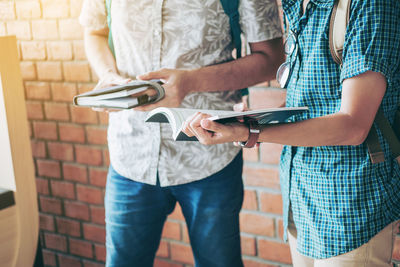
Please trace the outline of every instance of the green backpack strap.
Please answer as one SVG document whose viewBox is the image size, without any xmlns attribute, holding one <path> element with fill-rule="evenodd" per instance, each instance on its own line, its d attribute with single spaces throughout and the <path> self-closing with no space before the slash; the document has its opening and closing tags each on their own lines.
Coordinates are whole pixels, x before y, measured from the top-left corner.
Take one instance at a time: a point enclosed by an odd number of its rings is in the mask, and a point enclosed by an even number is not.
<svg viewBox="0 0 400 267">
<path fill-rule="evenodd" d="M 107 22 L 109 30 L 108 40 L 108 44 L 111 51 L 115 58 L 115 53 L 114 49 L 112 33 L 111 28 L 111 0 L 107 0 L 105 1 L 106 5 L 107 17 Z"/>
<path fill-rule="evenodd" d="M 232 39 L 235 47 L 236 49 L 236 57 L 238 60 L 241 56 L 242 45 L 241 40 L 241 30 L 239 20 L 239 0 L 220 0 L 222 6 L 224 10 L 224 11 L 229 18 Z M 249 94 L 249 93 L 247 88 L 245 88 L 240 90 L 243 97 L 244 96 Z"/>
<path fill-rule="evenodd" d="M 385 118 L 384 113 L 382 107 L 380 107 L 377 113 L 375 120 L 376 125 L 378 126 L 381 131 L 383 136 L 386 140 L 388 143 L 391 150 L 392 154 L 399 164 L 400 164 L 400 143 L 398 137 L 397 137 L 395 132 L 387 119 Z"/>
</svg>

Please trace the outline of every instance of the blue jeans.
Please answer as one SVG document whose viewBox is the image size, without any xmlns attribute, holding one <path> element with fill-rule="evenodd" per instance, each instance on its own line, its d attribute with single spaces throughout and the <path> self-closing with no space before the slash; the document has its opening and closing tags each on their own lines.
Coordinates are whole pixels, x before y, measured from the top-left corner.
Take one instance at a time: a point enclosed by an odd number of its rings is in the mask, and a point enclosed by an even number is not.
<svg viewBox="0 0 400 267">
<path fill-rule="evenodd" d="M 136 182 L 121 176 L 110 166 L 107 182 L 105 199 L 106 219 L 106 244 L 107 254 L 106 267 L 153 267 L 154 258 L 160 242 L 163 226 L 167 217 L 174 209 L 176 202 L 180 204 L 188 229 L 196 267 L 242 267 L 240 241 L 239 214 L 243 200 L 242 168 L 243 162 L 241 152 L 229 165 L 219 172 L 199 181 L 175 186 L 163 187 Z"/>
</svg>

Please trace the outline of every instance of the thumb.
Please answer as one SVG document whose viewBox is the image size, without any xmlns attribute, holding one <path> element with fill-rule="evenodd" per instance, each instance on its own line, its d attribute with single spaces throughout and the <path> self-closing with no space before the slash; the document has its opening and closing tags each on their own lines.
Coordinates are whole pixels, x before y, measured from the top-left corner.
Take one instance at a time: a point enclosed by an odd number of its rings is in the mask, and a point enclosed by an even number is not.
<svg viewBox="0 0 400 267">
<path fill-rule="evenodd" d="M 161 70 L 159 70 L 150 72 L 143 74 L 137 76 L 137 79 L 142 80 L 162 79 L 167 79 L 168 77 L 169 76 L 167 71 L 163 69 Z"/>
<path fill-rule="evenodd" d="M 200 123 L 201 127 L 206 130 L 214 132 L 221 132 L 222 130 L 223 125 L 207 119 L 202 119 Z"/>
</svg>

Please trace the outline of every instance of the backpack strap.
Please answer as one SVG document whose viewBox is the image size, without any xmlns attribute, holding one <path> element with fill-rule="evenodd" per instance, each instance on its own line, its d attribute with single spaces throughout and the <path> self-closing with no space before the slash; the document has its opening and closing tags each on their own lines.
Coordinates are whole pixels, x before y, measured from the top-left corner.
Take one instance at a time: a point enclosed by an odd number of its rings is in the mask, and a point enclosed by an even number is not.
<svg viewBox="0 0 400 267">
<path fill-rule="evenodd" d="M 349 21 L 351 0 L 336 0 L 333 8 L 330 20 L 329 37 L 329 46 L 331 54 L 333 59 L 337 64 L 342 65 L 342 55 L 345 38 L 346 29 Z"/>
<path fill-rule="evenodd" d="M 381 131 L 383 136 L 386 140 L 388 143 L 391 150 L 392 154 L 399 164 L 400 164 L 400 142 L 388 120 L 385 118 L 384 113 L 382 107 L 380 107 L 377 113 L 375 120 L 375 122 Z"/>
<path fill-rule="evenodd" d="M 114 49 L 112 33 L 111 26 L 111 0 L 105 0 L 107 15 L 107 22 L 109 30 L 108 39 L 108 44 L 111 51 L 115 58 L 115 53 Z"/>
<path fill-rule="evenodd" d="M 233 40 L 234 45 L 236 49 L 236 57 L 238 60 L 241 56 L 242 45 L 241 40 L 241 30 L 239 20 L 239 0 L 220 0 L 222 6 L 224 10 L 224 11 L 229 18 L 230 27 L 231 31 L 231 35 Z M 240 90 L 242 94 L 242 96 L 248 95 L 249 93 L 247 88 L 245 88 Z"/>
</svg>

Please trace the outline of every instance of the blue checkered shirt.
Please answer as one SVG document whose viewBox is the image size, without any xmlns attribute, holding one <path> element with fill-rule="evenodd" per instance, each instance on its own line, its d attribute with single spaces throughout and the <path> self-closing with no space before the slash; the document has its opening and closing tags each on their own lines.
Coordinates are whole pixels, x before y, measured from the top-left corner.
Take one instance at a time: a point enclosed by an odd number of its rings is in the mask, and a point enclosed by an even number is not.
<svg viewBox="0 0 400 267">
<path fill-rule="evenodd" d="M 284 225 L 286 234 L 290 204 L 297 230 L 298 250 L 301 254 L 314 258 L 326 258 L 345 253 L 360 247 L 391 222 L 400 219 L 400 167 L 391 155 L 389 148 L 378 129 L 378 134 L 387 160 L 383 163 L 371 164 L 365 144 L 357 146 L 284 147 L 280 163 L 281 184 L 284 206 Z M 303 15 L 301 13 L 303 0 L 282 0 L 283 9 L 288 21 L 288 27 L 298 33 L 298 56 L 292 56 L 292 64 L 294 68 L 287 87 L 287 106 L 309 106 L 309 112 L 295 117 L 295 121 L 328 115 L 339 111 L 341 103 L 342 81 L 368 71 L 380 72 L 386 77 L 388 84 L 382 104 L 386 117 L 392 122 L 400 97 L 400 0 L 352 0 L 351 15 L 345 39 L 342 68 L 332 60 L 328 45 L 329 22 L 334 0 L 311 0 Z"/>
</svg>

